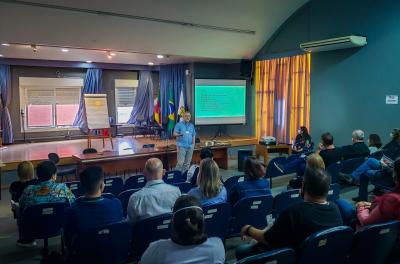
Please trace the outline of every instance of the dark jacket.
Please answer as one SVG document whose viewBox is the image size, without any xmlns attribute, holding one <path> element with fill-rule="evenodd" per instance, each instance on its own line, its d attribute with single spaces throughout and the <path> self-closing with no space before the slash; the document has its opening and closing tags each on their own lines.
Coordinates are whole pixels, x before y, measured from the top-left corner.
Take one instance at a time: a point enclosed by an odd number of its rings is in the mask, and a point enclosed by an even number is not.
<svg viewBox="0 0 400 264">
<path fill-rule="evenodd" d="M 342 149 L 342 155 L 344 160 L 361 157 L 367 157 L 370 155 L 370 151 L 367 145 L 363 142 L 358 142 L 351 145 L 343 146 Z"/>
<path fill-rule="evenodd" d="M 392 140 L 392 141 L 388 143 L 382 148 L 383 154 L 393 160 L 393 161 L 397 159 L 396 158 L 400 157 L 400 142 L 396 140 Z"/>
</svg>

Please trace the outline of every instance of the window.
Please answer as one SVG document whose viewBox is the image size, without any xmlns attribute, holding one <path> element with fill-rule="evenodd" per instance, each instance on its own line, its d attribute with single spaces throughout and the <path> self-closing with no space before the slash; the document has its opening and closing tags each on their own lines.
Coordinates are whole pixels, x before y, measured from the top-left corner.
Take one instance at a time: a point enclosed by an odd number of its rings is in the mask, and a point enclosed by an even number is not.
<svg viewBox="0 0 400 264">
<path fill-rule="evenodd" d="M 77 78 L 30 78 L 20 77 L 20 101 L 21 113 L 24 113 L 24 117 L 22 126 L 28 131 L 35 131 L 58 130 L 65 128 L 71 128 L 74 120 L 79 108 L 79 102 L 81 94 L 81 90 L 83 85 L 83 79 Z"/>
<path fill-rule="evenodd" d="M 117 124 L 126 124 L 129 119 L 130 115 L 132 111 L 136 96 L 136 91 L 138 84 L 138 80 L 115 80 L 115 92 L 116 112 Z"/>
</svg>

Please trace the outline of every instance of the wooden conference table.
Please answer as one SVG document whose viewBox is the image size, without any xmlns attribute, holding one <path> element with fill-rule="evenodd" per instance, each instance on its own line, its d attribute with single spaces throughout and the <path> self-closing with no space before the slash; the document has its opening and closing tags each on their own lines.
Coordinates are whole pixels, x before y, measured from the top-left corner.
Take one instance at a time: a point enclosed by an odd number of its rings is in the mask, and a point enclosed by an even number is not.
<svg viewBox="0 0 400 264">
<path fill-rule="evenodd" d="M 170 147 L 147 148 L 133 149 L 129 149 L 117 151 L 113 151 L 97 153 L 73 155 L 72 158 L 76 161 L 78 168 L 78 172 L 89 166 L 101 166 L 106 176 L 119 175 L 129 175 L 134 173 L 138 173 L 143 171 L 146 161 L 150 158 L 155 157 L 160 159 L 163 163 L 165 169 L 170 169 L 176 166 L 177 160 L 177 151 L 175 146 L 168 146 Z M 231 144 L 223 144 L 225 145 L 211 146 L 214 156 L 213 158 L 222 169 L 228 169 L 228 149 Z M 200 163 L 200 151 L 203 145 L 196 145 L 193 155 L 192 163 Z"/>
</svg>

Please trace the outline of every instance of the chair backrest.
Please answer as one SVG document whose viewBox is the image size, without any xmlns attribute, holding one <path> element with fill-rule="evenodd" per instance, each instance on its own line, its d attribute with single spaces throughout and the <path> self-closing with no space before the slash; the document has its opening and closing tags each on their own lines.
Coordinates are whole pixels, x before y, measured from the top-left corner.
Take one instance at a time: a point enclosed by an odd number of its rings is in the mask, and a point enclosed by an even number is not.
<svg viewBox="0 0 400 264">
<path fill-rule="evenodd" d="M 132 235 L 132 225 L 126 221 L 122 221 L 86 230 L 84 230 L 78 234 L 76 241 L 73 246 L 72 251 L 72 258 L 74 263 L 126 263 L 130 254 Z"/>
<path fill-rule="evenodd" d="M 187 194 L 192 187 L 192 185 L 190 183 L 186 182 L 183 182 L 179 183 L 174 183 L 173 185 L 179 188 L 182 194 Z"/>
<path fill-rule="evenodd" d="M 298 203 L 302 202 L 303 200 L 300 193 L 300 189 L 294 189 L 290 190 L 284 191 L 279 194 L 275 196 L 273 206 L 275 215 L 277 216 L 286 209 L 291 206 Z"/>
<path fill-rule="evenodd" d="M 240 231 L 240 230 L 244 225 L 249 224 L 255 227 L 260 229 L 265 228 L 268 224 L 267 217 L 272 211 L 273 198 L 272 195 L 264 195 L 260 196 L 248 197 L 243 198 L 236 203 L 233 207 L 232 214 L 232 219 L 230 231 L 230 235 L 236 236 Z"/>
<path fill-rule="evenodd" d="M 395 245 L 399 233 L 400 221 L 392 221 L 389 222 L 367 226 L 355 233 L 352 253 L 351 258 L 351 263 L 376 264 L 382 264 L 387 263 L 388 258 L 391 252 Z"/>
<path fill-rule="evenodd" d="M 140 190 L 140 188 L 136 189 L 129 189 L 122 192 L 118 195 L 118 198 L 121 202 L 124 217 L 126 217 L 127 213 L 127 208 L 129 201 L 130 198 L 132 194 Z"/>
<path fill-rule="evenodd" d="M 135 175 L 131 176 L 125 181 L 123 190 L 134 189 L 142 188 L 144 187 L 146 183 L 146 179 L 144 175 L 142 174 L 137 174 L 139 175 Z"/>
<path fill-rule="evenodd" d="M 177 170 L 170 170 L 172 171 L 167 171 L 164 176 L 163 179 L 166 183 L 171 184 L 183 182 L 185 182 L 186 179 L 184 179 L 181 172 Z"/>
<path fill-rule="evenodd" d="M 84 149 L 82 153 L 84 154 L 97 153 L 97 150 L 93 148 L 87 148 L 85 149 Z"/>
<path fill-rule="evenodd" d="M 317 232 L 309 236 L 302 244 L 299 251 L 298 258 L 298 263 L 301 264 L 321 264 L 319 263 L 329 264 L 348 263 L 348 258 L 351 250 L 353 238 L 353 231 L 350 227 L 346 226 L 339 226 Z"/>
<path fill-rule="evenodd" d="M 73 181 L 69 182 L 64 182 L 74 195 L 75 197 L 79 197 L 83 195 L 84 193 L 83 189 L 81 185 L 80 181 Z"/>
<path fill-rule="evenodd" d="M 333 163 L 329 165 L 326 169 L 327 174 L 331 177 L 331 182 L 333 183 L 337 183 L 339 180 L 339 174 L 341 170 L 341 162 L 336 162 L 338 163 Z"/>
<path fill-rule="evenodd" d="M 363 157 L 357 157 L 359 158 L 354 158 L 342 161 L 341 164 L 341 168 L 340 172 L 348 174 L 350 174 L 360 166 L 365 160 L 365 158 Z"/>
<path fill-rule="evenodd" d="M 29 206 L 23 210 L 21 217 L 20 231 L 22 235 L 26 238 L 37 239 L 44 239 L 55 236 L 59 235 L 60 233 L 64 217 L 64 213 L 65 209 L 70 205 L 64 201 L 59 203 L 45 203 Z"/>
<path fill-rule="evenodd" d="M 123 185 L 123 181 L 121 177 L 117 176 L 112 176 L 114 177 L 108 177 L 104 179 L 105 189 L 104 187 L 103 193 L 110 193 L 115 195 L 116 197 L 122 191 Z"/>
<path fill-rule="evenodd" d="M 296 262 L 295 256 L 295 252 L 293 249 L 289 248 L 281 248 L 256 255 L 245 258 L 237 262 L 237 264 L 295 264 Z"/>
<path fill-rule="evenodd" d="M 268 164 L 266 171 L 266 175 L 265 176 L 266 178 L 270 178 L 283 175 L 275 166 L 274 163 L 275 162 L 279 164 L 283 164 L 288 159 L 285 157 L 278 157 L 271 159 Z"/>
<path fill-rule="evenodd" d="M 171 225 L 172 213 L 162 214 L 164 215 L 157 216 L 142 220 L 136 223 L 133 227 L 133 238 L 132 242 L 133 250 L 132 252 L 133 256 L 136 260 L 140 259 L 142 255 L 147 248 L 151 242 L 156 241 L 160 239 L 166 239 L 170 237 Z"/>
<path fill-rule="evenodd" d="M 231 214 L 231 205 L 228 203 L 219 203 L 203 207 L 204 216 L 206 228 L 206 232 L 209 237 L 218 237 L 224 240 L 227 235 L 229 231 L 230 220 Z"/>
<path fill-rule="evenodd" d="M 60 159 L 57 153 L 49 153 L 48 155 L 48 159 L 54 163 L 54 164 L 58 164 L 60 160 Z"/>
<path fill-rule="evenodd" d="M 235 185 L 239 182 L 241 182 L 245 180 L 245 176 L 243 175 L 236 175 L 238 176 L 234 176 L 230 177 L 223 183 L 225 187 L 227 192 L 227 196 L 230 197 L 230 195 L 232 192 Z"/>
<path fill-rule="evenodd" d="M 330 188 L 328 192 L 327 200 L 330 201 L 334 201 L 340 198 L 340 185 L 338 183 L 334 183 L 330 185 Z"/>
</svg>

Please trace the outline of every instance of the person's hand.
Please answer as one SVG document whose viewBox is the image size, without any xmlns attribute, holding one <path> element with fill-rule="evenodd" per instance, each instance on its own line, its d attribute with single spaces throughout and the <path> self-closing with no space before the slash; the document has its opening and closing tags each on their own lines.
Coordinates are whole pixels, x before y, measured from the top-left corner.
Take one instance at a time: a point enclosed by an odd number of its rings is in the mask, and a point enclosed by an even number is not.
<svg viewBox="0 0 400 264">
<path fill-rule="evenodd" d="M 242 240 L 246 240 L 246 239 L 248 236 L 247 232 L 249 227 L 250 227 L 250 225 L 246 225 L 242 227 L 240 234 L 240 236 Z"/>
<path fill-rule="evenodd" d="M 318 145 L 318 149 L 321 150 L 325 149 L 324 148 L 323 144 L 320 142 Z"/>
</svg>

